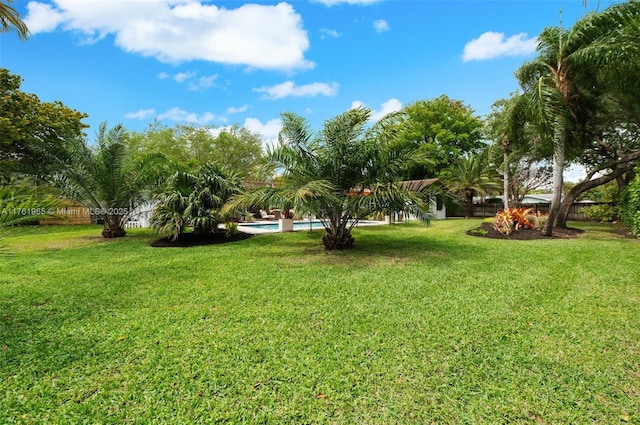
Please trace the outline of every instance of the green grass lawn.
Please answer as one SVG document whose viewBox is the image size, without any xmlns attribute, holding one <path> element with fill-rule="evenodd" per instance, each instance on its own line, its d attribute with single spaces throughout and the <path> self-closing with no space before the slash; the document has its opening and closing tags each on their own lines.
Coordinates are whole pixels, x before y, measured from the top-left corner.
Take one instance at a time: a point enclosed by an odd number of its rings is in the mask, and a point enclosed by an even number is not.
<svg viewBox="0 0 640 425">
<path fill-rule="evenodd" d="M 571 223 L 587 230 L 580 238 L 569 240 L 503 241 L 467 236 L 463 232 L 480 224 L 479 220 L 446 220 L 424 227 L 413 223 L 356 229 L 356 249 L 346 252 L 324 252 L 318 231 L 263 235 L 235 243 L 183 249 L 149 247 L 155 237 L 146 230 L 134 229 L 125 239 L 104 241 L 97 226 L 8 229 L 2 242 L 12 254 L 0 256 L 0 423 L 274 423 L 442 424 L 477 423 L 640 423 L 640 242 L 618 237 L 608 225 Z"/>
</svg>

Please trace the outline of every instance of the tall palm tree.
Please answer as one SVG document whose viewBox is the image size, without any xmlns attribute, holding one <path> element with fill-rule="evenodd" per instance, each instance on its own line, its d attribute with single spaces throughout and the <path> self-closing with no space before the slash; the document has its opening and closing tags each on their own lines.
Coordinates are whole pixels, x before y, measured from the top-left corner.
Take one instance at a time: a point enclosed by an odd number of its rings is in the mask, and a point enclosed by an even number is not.
<svg viewBox="0 0 640 425">
<path fill-rule="evenodd" d="M 156 176 L 151 172 L 156 157 L 148 158 L 145 164 L 134 163 L 128 149 L 126 130 L 121 124 L 108 130 L 103 122 L 99 129 L 96 147 L 89 147 L 84 140 L 78 139 L 69 144 L 71 162 L 63 163 L 61 171 L 53 177 L 53 182 L 66 196 L 79 202 L 84 206 L 91 209 L 92 213 L 102 219 L 104 224 L 103 237 L 112 238 L 126 236 L 124 226 L 134 209 L 147 200 L 149 196 L 147 192 L 151 179 Z"/>
<path fill-rule="evenodd" d="M 320 218 L 325 230 L 322 240 L 327 250 L 352 248 L 354 241 L 351 232 L 357 222 L 371 214 L 397 208 L 427 220 L 429 216 L 429 202 L 423 195 L 402 185 L 399 180 L 408 167 L 426 160 L 418 150 L 409 148 L 397 140 L 399 115 L 389 115 L 370 128 L 366 127 L 372 114 L 368 108 L 352 109 L 325 122 L 322 131 L 316 133 L 311 131 L 305 119 L 293 113 L 282 113 L 283 127 L 279 135 L 279 146 L 266 154 L 266 161 L 272 170 L 279 170 L 282 174 L 278 187 L 257 189 L 239 194 L 225 208 L 232 210 L 250 209 L 257 206 L 278 207 L 302 213 L 311 213 Z"/>
<path fill-rule="evenodd" d="M 609 7 L 603 12 L 589 14 L 580 20 L 569 30 L 558 27 L 545 28 L 538 38 L 538 57 L 522 66 L 516 73 L 525 94 L 529 98 L 531 115 L 542 133 L 553 142 L 553 196 L 549 218 L 544 230 L 545 235 L 551 235 L 560 204 L 563 185 L 563 173 L 567 143 L 571 142 L 571 131 L 578 118 L 582 95 L 590 89 L 593 82 L 591 77 L 594 73 L 616 68 L 622 64 L 637 63 L 640 35 L 639 29 L 640 17 L 640 2 L 630 1 Z"/>
<path fill-rule="evenodd" d="M 27 25 L 22 20 L 19 13 L 8 3 L 13 3 L 13 0 L 0 0 L 0 32 L 8 32 L 13 29 L 16 30 L 20 39 L 25 40 L 28 38 L 29 32 Z"/>
<path fill-rule="evenodd" d="M 466 218 L 472 218 L 474 213 L 473 202 L 473 198 L 478 195 L 484 195 L 490 191 L 499 188 L 498 176 L 490 166 L 487 156 L 486 150 L 479 154 L 470 155 L 466 157 L 460 157 L 448 168 L 444 182 L 449 191 L 464 198 L 466 205 Z"/>
</svg>

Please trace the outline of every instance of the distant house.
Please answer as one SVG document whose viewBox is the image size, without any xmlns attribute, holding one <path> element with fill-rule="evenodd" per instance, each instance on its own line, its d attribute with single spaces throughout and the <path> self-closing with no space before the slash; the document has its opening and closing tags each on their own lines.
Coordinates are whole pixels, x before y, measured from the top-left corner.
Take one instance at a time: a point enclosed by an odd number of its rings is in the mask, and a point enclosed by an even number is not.
<svg viewBox="0 0 640 425">
<path fill-rule="evenodd" d="M 553 194 L 549 193 L 545 193 L 541 194 L 526 194 L 521 203 L 521 204 L 525 205 L 546 204 L 551 204 L 552 200 Z M 480 204 L 484 202 L 489 203 L 502 203 L 503 196 L 497 196 L 485 199 L 481 198 L 474 198 L 474 204 Z M 589 204 L 594 203 L 594 201 L 586 200 L 576 201 L 573 203 L 585 204 Z"/>
</svg>

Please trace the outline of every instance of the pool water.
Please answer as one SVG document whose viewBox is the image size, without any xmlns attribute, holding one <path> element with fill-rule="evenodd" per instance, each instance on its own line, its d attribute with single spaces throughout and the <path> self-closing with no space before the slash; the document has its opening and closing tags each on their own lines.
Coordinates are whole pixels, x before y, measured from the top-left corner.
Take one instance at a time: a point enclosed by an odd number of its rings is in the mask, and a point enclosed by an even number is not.
<svg viewBox="0 0 640 425">
<path fill-rule="evenodd" d="M 263 231 L 279 231 L 279 222 L 275 222 L 271 223 L 239 223 L 239 229 L 244 231 L 248 231 L 255 230 L 262 232 Z M 322 229 L 323 227 L 322 223 L 317 220 L 315 221 L 298 221 L 294 222 L 294 231 L 297 230 Z M 380 222 L 370 221 L 359 221 L 357 225 L 380 224 Z"/>
<path fill-rule="evenodd" d="M 239 227 L 245 227 L 253 229 L 276 230 L 280 229 L 278 221 L 273 223 L 252 223 L 240 224 Z M 310 226 L 314 229 L 319 229 L 323 228 L 321 221 L 311 221 L 313 222 L 305 221 L 301 221 L 299 222 L 294 222 L 294 230 L 302 230 L 306 229 L 309 230 Z"/>
</svg>

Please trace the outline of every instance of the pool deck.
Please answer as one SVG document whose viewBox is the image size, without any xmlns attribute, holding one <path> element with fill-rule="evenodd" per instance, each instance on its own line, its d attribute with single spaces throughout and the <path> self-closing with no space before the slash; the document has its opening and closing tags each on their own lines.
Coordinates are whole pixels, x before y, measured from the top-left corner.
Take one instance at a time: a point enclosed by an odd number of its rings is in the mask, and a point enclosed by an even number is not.
<svg viewBox="0 0 640 425">
<path fill-rule="evenodd" d="M 257 220 L 250 223 L 238 223 L 238 230 L 250 234 L 258 234 L 279 233 L 280 231 L 278 227 L 278 220 Z M 368 220 L 366 221 L 360 221 L 355 227 L 378 225 L 386 224 L 386 221 L 372 221 Z M 303 228 L 294 229 L 294 231 L 309 231 L 309 220 L 295 220 L 294 224 L 302 223 L 307 225 L 307 227 Z M 257 225 L 266 225 L 275 225 L 274 228 L 267 229 L 254 227 Z M 312 230 L 320 230 L 322 229 L 317 227 Z"/>
</svg>

